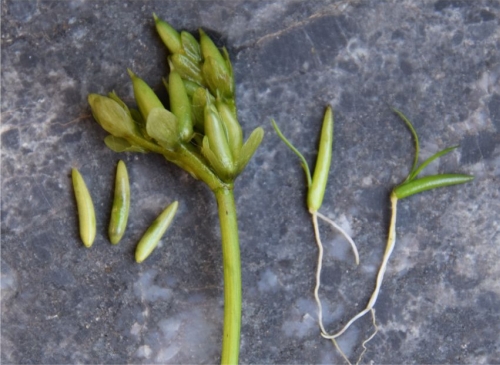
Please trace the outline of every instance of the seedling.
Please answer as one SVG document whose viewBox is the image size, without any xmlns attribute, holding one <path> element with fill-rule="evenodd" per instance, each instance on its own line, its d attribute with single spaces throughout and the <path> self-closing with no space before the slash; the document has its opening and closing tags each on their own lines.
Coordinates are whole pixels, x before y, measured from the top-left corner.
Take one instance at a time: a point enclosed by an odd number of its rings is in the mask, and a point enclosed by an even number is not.
<svg viewBox="0 0 500 365">
<path fill-rule="evenodd" d="M 179 32 L 154 14 L 156 29 L 170 53 L 169 59 L 170 75 L 164 81 L 168 90 L 171 110 L 167 110 L 151 88 L 133 72 L 129 70 L 138 110 L 130 109 L 114 92 L 104 96 L 90 93 L 88 100 L 95 119 L 110 135 L 104 139 L 107 146 L 117 152 L 153 152 L 158 153 L 206 184 L 213 192 L 217 200 L 221 230 L 224 273 L 224 322 L 221 364 L 238 364 L 241 320 L 241 269 L 236 208 L 233 193 L 234 181 L 243 170 L 260 144 L 264 133 L 262 128 L 256 128 L 244 143 L 242 129 L 238 121 L 235 103 L 233 71 L 227 51 L 218 49 L 209 37 L 200 29 L 200 42 L 187 32 Z M 140 262 L 146 258 L 156 245 L 159 233 L 170 222 L 177 207 L 175 202 L 156 221 L 139 244 L 136 253 L 136 260 Z"/>
<path fill-rule="evenodd" d="M 399 185 L 394 188 L 390 196 L 392 213 L 391 217 L 387 244 L 377 276 L 375 288 L 368 302 L 366 308 L 353 317 L 342 329 L 333 335 L 329 335 L 323 332 L 322 336 L 326 338 L 334 340 L 340 336 L 357 320 L 369 312 L 371 312 L 373 317 L 373 323 L 376 329 L 374 309 L 380 290 L 389 259 L 395 245 L 396 237 L 396 226 L 397 204 L 398 200 L 405 198 L 424 191 L 436 188 L 465 183 L 474 179 L 474 176 L 459 174 L 441 174 L 417 178 L 420 173 L 425 167 L 438 158 L 456 149 L 458 146 L 450 147 L 438 152 L 427 159 L 417 167 L 420 149 L 418 136 L 413 126 L 403 113 L 396 109 L 392 110 L 404 121 L 410 130 L 415 141 L 415 155 L 412 168 L 406 179 Z M 364 349 L 358 363 L 366 350 L 365 344 L 372 339 L 376 332 L 362 344 Z"/>
<path fill-rule="evenodd" d="M 322 334 L 328 334 L 324 326 L 322 316 L 322 305 L 319 295 L 319 291 L 321 283 L 321 276 L 323 256 L 323 246 L 319 231 L 318 222 L 318 218 L 326 222 L 343 235 L 351 245 L 355 257 L 356 265 L 359 265 L 359 255 L 355 244 L 351 237 L 338 225 L 332 220 L 322 214 L 318 211 L 322 205 L 332 158 L 332 153 L 334 122 L 333 113 L 331 107 L 327 107 L 324 117 L 323 122 L 320 139 L 317 159 L 313 176 L 311 177 L 309 166 L 303 156 L 282 133 L 274 120 L 271 121 L 273 126 L 281 140 L 299 157 L 306 176 L 308 188 L 307 203 L 308 209 L 311 215 L 314 229 L 316 242 L 318 247 L 318 255 L 316 275 L 316 283 L 314 291 L 314 295 L 318 308 L 318 320 L 320 329 Z M 345 357 L 334 339 L 331 340 L 344 357 Z"/>
</svg>

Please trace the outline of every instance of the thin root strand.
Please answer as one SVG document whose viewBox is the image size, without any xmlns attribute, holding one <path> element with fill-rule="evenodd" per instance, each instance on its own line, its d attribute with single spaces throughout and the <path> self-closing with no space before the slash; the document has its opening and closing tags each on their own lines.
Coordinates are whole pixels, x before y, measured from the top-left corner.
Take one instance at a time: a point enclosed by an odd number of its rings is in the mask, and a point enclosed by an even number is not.
<svg viewBox="0 0 500 365">
<path fill-rule="evenodd" d="M 395 231 L 397 211 L 397 203 L 398 199 L 395 195 L 391 195 L 391 205 L 392 211 L 388 239 L 381 266 L 377 275 L 375 288 L 371 296 L 366 308 L 351 319 L 340 331 L 333 335 L 327 335 L 326 333 L 322 333 L 322 337 L 330 339 L 336 338 L 343 334 L 356 320 L 360 318 L 373 309 L 378 297 L 388 262 L 395 245 L 396 235 Z"/>
<path fill-rule="evenodd" d="M 372 319 L 372 323 L 374 327 L 374 331 L 371 336 L 362 343 L 363 350 L 357 362 L 356 361 L 356 365 L 359 365 L 363 358 L 367 350 L 366 344 L 373 339 L 378 332 L 378 327 L 376 323 L 375 310 L 373 309 L 371 309 Z"/>
<path fill-rule="evenodd" d="M 335 229 L 341 233 L 350 244 L 352 248 L 354 256 L 355 256 L 356 265 L 359 265 L 359 254 L 355 243 L 351 237 L 343 229 L 332 220 L 327 217 L 319 212 L 315 212 L 315 214 L 324 221 L 330 224 Z"/>
<path fill-rule="evenodd" d="M 331 339 L 331 340 L 335 347 L 342 357 L 347 363 L 348 365 L 352 365 L 352 364 L 348 358 L 342 350 L 335 339 Z"/>
</svg>

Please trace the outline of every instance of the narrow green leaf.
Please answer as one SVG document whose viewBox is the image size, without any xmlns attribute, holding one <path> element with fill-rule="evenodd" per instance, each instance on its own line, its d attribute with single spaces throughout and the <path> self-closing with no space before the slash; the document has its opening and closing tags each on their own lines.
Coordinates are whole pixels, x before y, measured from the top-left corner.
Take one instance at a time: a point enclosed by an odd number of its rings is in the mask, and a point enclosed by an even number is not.
<svg viewBox="0 0 500 365">
<path fill-rule="evenodd" d="M 393 192 L 398 199 L 402 199 L 418 193 L 436 188 L 459 184 L 465 183 L 473 180 L 474 176 L 459 174 L 442 174 L 436 175 L 428 176 L 406 182 L 396 187 Z"/>
<path fill-rule="evenodd" d="M 432 162 L 438 158 L 442 156 L 447 154 L 457 148 L 459 147 L 457 146 L 453 146 L 438 152 L 427 159 L 417 168 L 410 175 L 408 180 L 410 181 L 414 179 L 420 172 Z"/>
<path fill-rule="evenodd" d="M 409 181 L 411 176 L 415 170 L 418 162 L 420 148 L 419 145 L 419 141 L 418 136 L 412 124 L 409 120 L 402 112 L 395 108 L 391 108 L 405 123 L 410 130 L 414 138 L 415 144 L 415 154 L 413 164 L 409 174 L 406 180 L 404 181 Z"/>
<path fill-rule="evenodd" d="M 293 145 L 282 133 L 274 119 L 271 119 L 271 124 L 272 122 L 273 127 L 280 138 L 296 155 L 299 159 L 300 159 L 302 168 L 303 168 L 306 175 L 307 183 L 309 189 L 312 183 L 312 179 L 309 167 L 304 157 Z"/>
</svg>

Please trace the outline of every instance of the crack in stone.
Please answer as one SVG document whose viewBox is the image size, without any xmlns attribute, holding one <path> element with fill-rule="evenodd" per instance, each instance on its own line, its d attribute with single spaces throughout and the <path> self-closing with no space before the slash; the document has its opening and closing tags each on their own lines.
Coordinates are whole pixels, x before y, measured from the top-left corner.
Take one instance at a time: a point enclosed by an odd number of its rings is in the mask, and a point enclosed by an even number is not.
<svg viewBox="0 0 500 365">
<path fill-rule="evenodd" d="M 317 19 L 328 16 L 333 15 L 339 15 L 343 13 L 348 6 L 352 3 L 358 3 L 362 0 L 346 0 L 341 2 L 331 5 L 329 10 L 328 8 L 321 11 L 313 14 L 304 20 L 296 22 L 287 27 L 276 32 L 267 34 L 254 41 L 252 45 L 256 46 L 270 38 L 280 37 L 281 35 L 286 33 L 296 28 L 307 24 Z"/>
</svg>

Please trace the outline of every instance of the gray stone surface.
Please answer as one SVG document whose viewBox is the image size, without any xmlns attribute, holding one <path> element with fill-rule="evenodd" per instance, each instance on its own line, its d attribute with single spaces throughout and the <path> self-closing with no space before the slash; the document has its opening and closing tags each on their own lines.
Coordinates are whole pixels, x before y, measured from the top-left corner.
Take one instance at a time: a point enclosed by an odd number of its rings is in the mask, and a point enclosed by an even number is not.
<svg viewBox="0 0 500 365">
<path fill-rule="evenodd" d="M 215 201 L 207 187 L 156 155 L 114 154 L 102 143 L 105 133 L 92 119 L 86 100 L 87 93 L 115 91 L 129 102 L 134 101 L 125 67 L 130 67 L 159 91 L 167 54 L 154 31 L 151 15 L 153 11 L 180 29 L 205 28 L 229 49 L 235 67 L 240 120 L 247 132 L 261 124 L 267 132 L 262 146 L 236 185 L 240 224 L 243 276 L 243 315 L 241 362 L 255 364 L 343 363 L 331 342 L 320 337 L 312 293 L 317 252 L 309 216 L 305 207 L 305 180 L 298 162 L 273 133 L 269 120 L 272 116 L 312 164 L 324 107 L 332 104 L 336 113 L 334 160 L 322 212 L 338 221 L 357 241 L 362 263 L 356 268 L 346 242 L 324 224 L 320 227 L 326 247 L 322 291 L 327 328 L 333 332 L 367 304 L 384 248 L 390 214 L 389 191 L 407 175 L 414 152 L 410 133 L 388 106 L 400 107 L 414 123 L 421 139 L 422 159 L 447 146 L 460 144 L 460 148 L 428 168 L 428 172 L 462 172 L 476 175 L 474 183 L 427 192 L 400 202 L 398 214 L 397 242 L 376 307 L 379 333 L 367 346 L 365 363 L 403 364 L 500 364 L 500 221 L 500 1 L 246 1 L 2 1 L 1 136 L 2 147 L 1 364 L 131 364 L 218 363 L 220 349 L 223 303 L 220 239 Z M 133 200 L 129 226 L 123 242 L 112 248 L 106 237 L 115 165 L 119 158 L 126 161 L 131 177 Z M 98 222 L 97 240 L 89 250 L 79 241 L 70 170 L 79 167 L 94 197 Z M 141 266 L 133 262 L 134 245 L 158 211 L 176 198 L 180 201 L 179 214 L 160 248 Z M 361 342 L 373 332 L 369 318 L 362 319 L 338 341 L 352 361 L 362 352 Z"/>
</svg>

